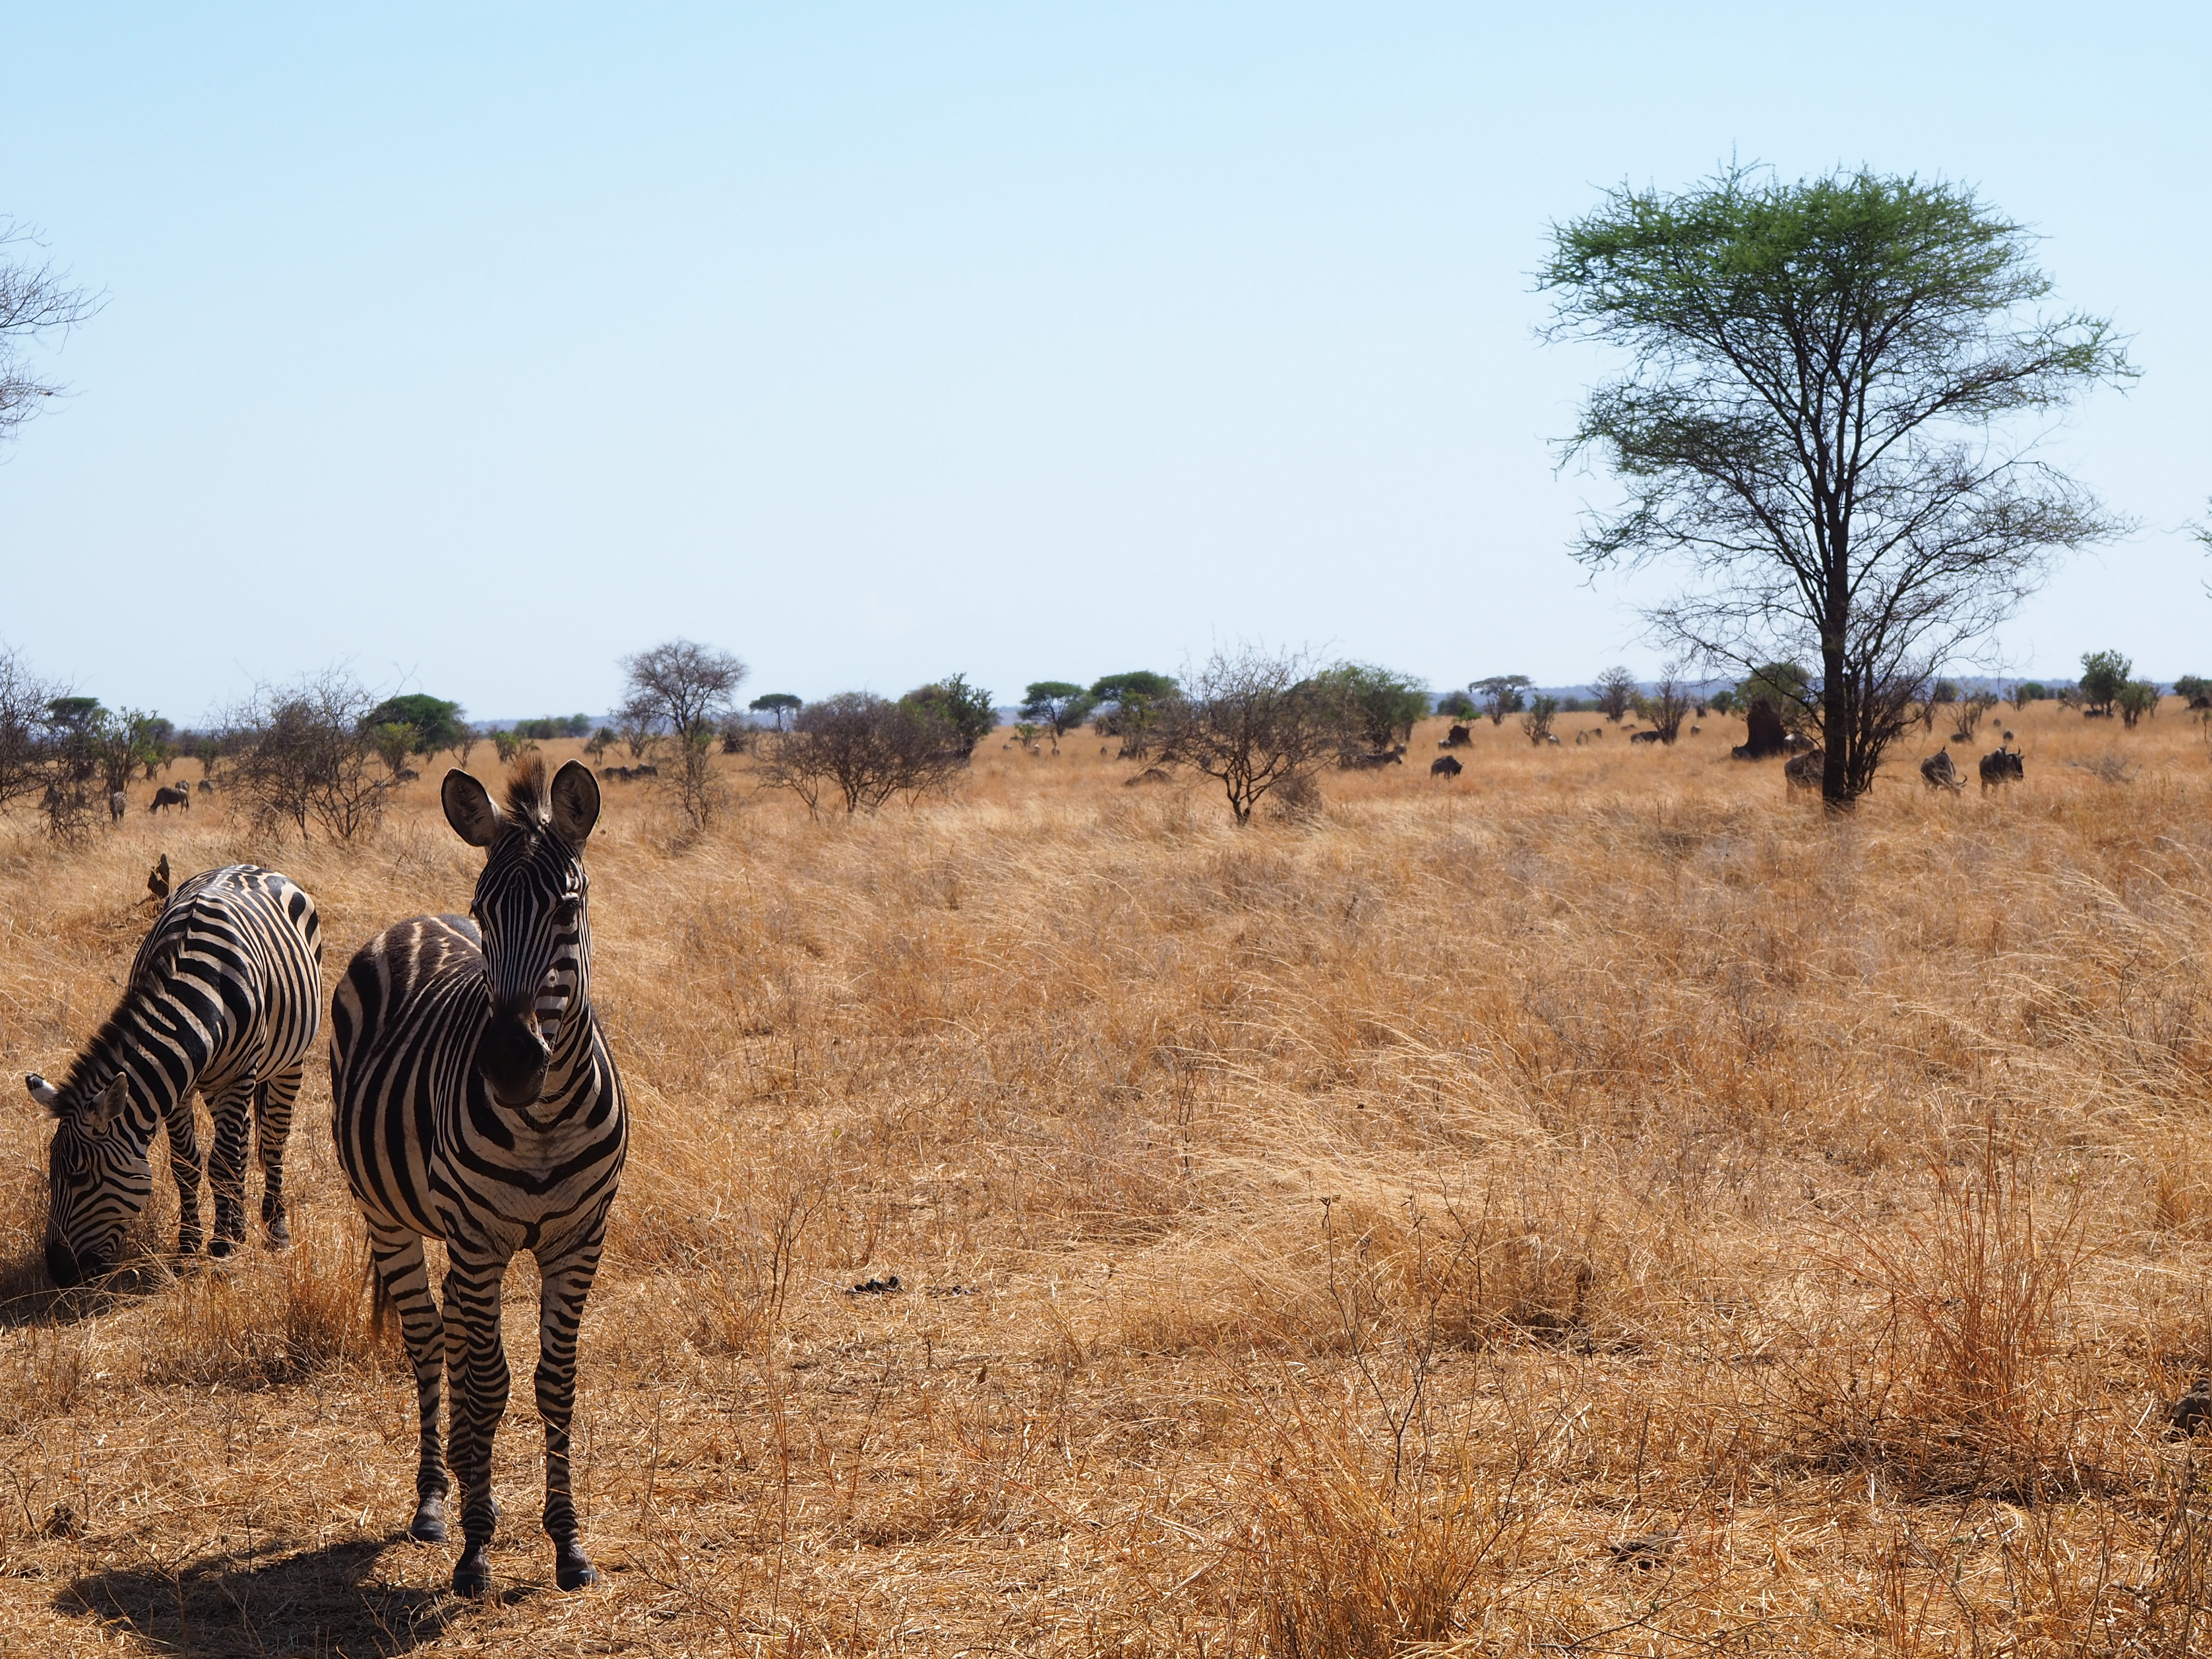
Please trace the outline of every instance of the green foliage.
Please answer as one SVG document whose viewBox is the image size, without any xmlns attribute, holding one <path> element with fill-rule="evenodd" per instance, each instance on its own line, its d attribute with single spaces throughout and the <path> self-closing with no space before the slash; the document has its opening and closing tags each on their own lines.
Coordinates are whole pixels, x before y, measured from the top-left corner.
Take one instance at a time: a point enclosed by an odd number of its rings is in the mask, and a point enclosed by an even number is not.
<svg viewBox="0 0 2212 1659">
<path fill-rule="evenodd" d="M 1313 678 L 1315 687 L 1327 703 L 1335 709 L 1347 740 L 1372 752 L 1388 750 L 1395 742 L 1408 740 L 1414 723 L 1425 716 L 1430 705 L 1427 688 L 1418 680 L 1370 664 L 1349 662 L 1334 664 Z"/>
<path fill-rule="evenodd" d="M 1759 167 L 1733 165 L 1680 192 L 1621 186 L 1588 216 L 1559 226 L 1539 285 L 1556 296 L 1553 338 L 1601 343 L 1626 360 L 1626 372 L 1589 393 L 1566 454 L 1596 453 L 1611 464 L 1625 499 L 1588 520 L 1576 556 L 1599 568 L 1678 559 L 1692 579 L 1648 616 L 1655 633 L 1696 657 L 1754 664 L 1794 640 L 1820 641 L 1828 805 L 1842 808 L 1871 787 L 1882 754 L 1907 723 L 1917 664 L 1943 660 L 1999 624 L 2039 581 L 2055 553 L 2107 539 L 2126 526 L 2004 428 L 2016 416 L 2046 418 L 2100 383 L 2124 383 L 2136 374 L 2110 320 L 2045 307 L 2052 283 L 2033 263 L 2034 238 L 1958 185 L 1856 171 L 1785 182 Z"/>
<path fill-rule="evenodd" d="M 2133 728 L 2145 715 L 2154 715 L 2160 696 L 2160 689 L 2154 682 L 2131 680 L 2123 685 L 2113 700 L 2126 727 Z"/>
<path fill-rule="evenodd" d="M 1084 687 L 1070 682 L 1047 681 L 1032 683 L 1026 687 L 1019 712 L 1024 720 L 1050 728 L 1055 741 L 1088 716 L 1096 701 Z"/>
<path fill-rule="evenodd" d="M 2016 709 L 2023 708 L 2033 702 L 2049 699 L 2052 695 L 2048 688 L 2039 682 L 2031 680 L 2018 683 L 2012 690 L 2010 700 Z"/>
<path fill-rule="evenodd" d="M 1143 757 L 1150 751 L 1164 719 L 1180 698 L 1181 688 L 1175 678 L 1147 671 L 1133 671 L 1101 678 L 1089 688 L 1094 702 L 1094 729 L 1099 735 L 1120 738 L 1123 757 Z"/>
<path fill-rule="evenodd" d="M 1528 711 L 1522 715 L 1522 728 L 1533 745 L 1540 746 L 1551 738 L 1553 719 L 1560 708 L 1559 699 L 1548 696 L 1538 696 L 1534 698 Z"/>
<path fill-rule="evenodd" d="M 1708 704 L 1717 714 L 1727 714 L 1732 711 L 1737 702 L 1737 695 L 1733 689 L 1724 687 L 1711 695 L 1708 699 Z"/>
<path fill-rule="evenodd" d="M 2212 679 L 2193 675 L 2185 675 L 2175 680 L 2172 688 L 2174 694 L 2182 697 L 2192 709 L 2212 702 Z"/>
<path fill-rule="evenodd" d="M 1472 683 L 1468 690 L 1480 700 L 1481 708 L 1495 726 L 1500 724 L 1507 714 L 1520 712 L 1525 708 L 1524 693 L 1533 684 L 1528 676 L 1517 674 L 1492 676 Z"/>
<path fill-rule="evenodd" d="M 417 732 L 414 726 L 400 721 L 385 721 L 368 725 L 366 732 L 370 744 L 390 773 L 396 775 L 403 767 L 408 754 L 416 751 Z"/>
<path fill-rule="evenodd" d="M 459 703 L 417 693 L 386 698 L 370 711 L 366 724 L 372 727 L 394 724 L 407 728 L 411 734 L 408 751 L 427 757 L 456 747 L 459 742 L 463 710 Z"/>
<path fill-rule="evenodd" d="M 1438 715 L 1464 720 L 1475 717 L 1478 712 L 1477 705 L 1467 691 L 1455 690 L 1446 693 L 1437 699 L 1433 711 Z"/>
<path fill-rule="evenodd" d="M 963 675 L 957 674 L 905 693 L 899 702 L 939 721 L 946 731 L 949 744 L 962 759 L 970 756 L 977 744 L 989 733 L 996 720 L 989 690 L 969 684 Z"/>
<path fill-rule="evenodd" d="M 787 714 L 796 714 L 803 707 L 802 700 L 795 695 L 784 693 L 769 693 L 755 698 L 748 705 L 749 712 L 757 714 L 767 714 L 773 717 L 775 730 L 780 732 L 785 729 Z"/>
<path fill-rule="evenodd" d="M 1961 689 L 1955 681 L 1947 678 L 1937 679 L 1929 694 L 1928 701 L 1938 706 L 1958 704 L 1961 700 Z"/>
<path fill-rule="evenodd" d="M 1764 664 L 1736 685 L 1734 696 L 1736 704 L 1745 706 L 1764 701 L 1789 726 L 1797 727 L 1814 714 L 1815 695 L 1805 668 L 1794 662 L 1777 661 Z"/>
<path fill-rule="evenodd" d="M 2115 649 L 2085 653 L 2081 659 L 2083 671 L 2079 682 L 2080 691 L 2088 709 L 2109 716 L 2132 673 L 2132 660 Z"/>
</svg>

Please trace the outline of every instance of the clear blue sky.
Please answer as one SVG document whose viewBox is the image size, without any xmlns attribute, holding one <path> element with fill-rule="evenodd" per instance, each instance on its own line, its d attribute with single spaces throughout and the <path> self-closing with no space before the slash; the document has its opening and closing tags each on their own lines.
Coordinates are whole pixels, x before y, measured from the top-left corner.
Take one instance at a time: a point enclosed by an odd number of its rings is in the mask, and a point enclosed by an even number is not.
<svg viewBox="0 0 2212 1659">
<path fill-rule="evenodd" d="M 1530 281 L 1549 222 L 1587 211 L 1609 184 L 1686 184 L 1734 153 L 1799 175 L 1840 163 L 1958 178 L 2039 231 L 2064 301 L 2114 314 L 2147 373 L 2133 393 L 2093 397 L 2053 453 L 2146 527 L 2127 544 L 2068 568 L 2004 635 L 2018 668 L 2068 676 L 2082 650 L 2116 644 L 2155 675 L 2212 672 L 2208 562 L 2180 529 L 2212 493 L 2205 73 L 2212 8 L 2030 5 L 1304 7 L 1273 5 L 16 9 L 0 115 L 0 211 L 29 222 L 108 306 L 51 362 L 75 395 L 27 426 L 0 471 L 0 639 L 101 698 L 196 720 L 253 684 L 346 659 L 368 680 L 456 697 L 485 717 L 607 706 L 620 654 L 678 633 L 732 648 L 755 666 L 749 691 L 897 690 L 957 668 L 1006 696 L 1027 680 L 1176 665 L 1219 636 L 1309 643 L 1419 672 L 1440 688 L 1502 671 L 1577 683 L 1616 659 L 1649 672 L 1627 586 L 1586 580 L 1565 552 L 1580 501 L 1608 495 L 1604 478 L 1555 474 L 1552 449 L 1599 360 L 1535 344 Z"/>
</svg>

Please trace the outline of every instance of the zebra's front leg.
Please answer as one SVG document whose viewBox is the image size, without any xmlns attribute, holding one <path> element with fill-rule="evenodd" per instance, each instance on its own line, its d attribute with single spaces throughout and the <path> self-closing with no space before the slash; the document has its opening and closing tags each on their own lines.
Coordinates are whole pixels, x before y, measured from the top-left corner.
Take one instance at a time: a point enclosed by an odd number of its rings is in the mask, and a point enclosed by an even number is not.
<svg viewBox="0 0 2212 1659">
<path fill-rule="evenodd" d="M 423 1239 L 408 1230 L 370 1222 L 369 1240 L 374 1270 L 385 1297 L 398 1312 L 402 1335 L 416 1383 L 419 1433 L 417 1504 L 408 1528 L 409 1537 L 422 1543 L 446 1541 L 445 1500 L 451 1489 L 440 1433 L 441 1390 L 446 1359 L 442 1319 L 428 1284 Z"/>
<path fill-rule="evenodd" d="M 578 1328 L 599 1260 L 602 1237 L 596 1224 L 586 1238 L 550 1260 L 541 1255 L 540 1353 L 534 1376 L 535 1401 L 545 1431 L 545 1499 L 542 1524 L 555 1545 L 557 1584 L 565 1591 L 595 1584 L 598 1575 L 583 1547 L 571 1485 L 570 1431 L 574 1401 Z"/>
<path fill-rule="evenodd" d="M 257 1090 L 255 1109 L 255 1152 L 264 1180 L 260 1212 L 270 1245 L 280 1249 L 289 1243 L 283 1199 L 283 1161 L 294 1109 L 302 1082 L 305 1065 L 265 1079 Z"/>
<path fill-rule="evenodd" d="M 444 1282 L 446 1355 L 452 1395 L 451 1462 L 462 1487 L 464 1549 L 453 1571 L 453 1588 L 457 1594 L 473 1596 L 489 1592 L 491 1580 L 488 1551 L 498 1517 L 490 1483 L 494 1437 L 507 1401 L 511 1377 L 501 1343 L 501 1287 L 509 1255 L 478 1243 L 468 1244 L 447 1238 L 449 1269 Z"/>
<path fill-rule="evenodd" d="M 168 1109 L 165 1121 L 169 1148 L 170 1168 L 179 1196 L 179 1255 L 187 1257 L 198 1252 L 203 1240 L 200 1198 L 202 1176 L 201 1156 L 197 1139 L 197 1127 L 191 1091 L 180 1091 L 174 1105 Z"/>
<path fill-rule="evenodd" d="M 212 1257 L 225 1257 L 245 1241 L 244 1175 L 253 1087 L 249 1080 L 222 1089 L 207 1099 L 214 1121 L 214 1139 L 209 1158 L 209 1181 L 214 1194 L 215 1230 L 208 1251 Z"/>
</svg>

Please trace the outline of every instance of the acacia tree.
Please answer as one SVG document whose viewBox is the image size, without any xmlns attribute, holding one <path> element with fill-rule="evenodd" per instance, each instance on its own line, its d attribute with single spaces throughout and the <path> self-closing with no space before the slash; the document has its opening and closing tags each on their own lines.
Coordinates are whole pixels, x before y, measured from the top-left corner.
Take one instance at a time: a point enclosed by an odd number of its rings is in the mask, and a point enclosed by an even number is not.
<svg viewBox="0 0 2212 1659">
<path fill-rule="evenodd" d="M 1316 678 L 1318 689 L 1336 704 L 1342 751 L 1385 752 L 1395 743 L 1410 741 L 1413 727 L 1428 712 L 1429 691 L 1421 681 L 1370 663 L 1342 662 L 1324 670 Z"/>
<path fill-rule="evenodd" d="M 1150 752 L 1155 732 L 1181 695 L 1181 688 L 1175 678 L 1149 671 L 1134 671 L 1102 677 L 1088 690 L 1097 714 L 1093 728 L 1099 735 L 1120 738 L 1121 758 L 1144 758 Z"/>
<path fill-rule="evenodd" d="M 1523 694 L 1533 684 L 1528 676 L 1517 674 L 1490 676 L 1471 684 L 1468 690 L 1480 699 L 1482 708 L 1494 725 L 1501 725 L 1507 713 L 1519 713 L 1525 706 Z"/>
<path fill-rule="evenodd" d="M 1818 658 L 1825 801 L 1841 810 L 1871 787 L 1882 751 L 1903 731 L 1911 699 L 1932 669 L 1983 638 L 2038 586 L 2055 554 L 2099 542 L 2124 527 L 2085 489 L 2034 458 L 2035 440 L 2008 437 L 2009 416 L 2060 410 L 2099 383 L 2124 383 L 2136 374 L 2109 320 L 2078 313 L 2041 313 L 2052 284 L 2030 258 L 2031 236 L 1959 185 L 1843 172 L 1790 185 L 1735 166 L 1680 194 L 1620 188 L 1591 216 L 1559 228 L 1538 286 L 1555 296 L 1552 339 L 1584 339 L 1626 349 L 1627 373 L 1592 392 L 1564 453 L 1607 459 L 1629 492 L 1623 506 L 1588 520 L 1575 556 L 1595 568 L 1677 556 L 1693 574 L 1675 599 L 1646 613 L 1655 635 L 1705 661 L 1749 666 L 1773 654 Z"/>
<path fill-rule="evenodd" d="M 0 806 L 38 793 L 46 784 L 51 749 L 46 734 L 48 710 L 56 696 L 55 689 L 40 678 L 12 649 L 0 649 Z"/>
<path fill-rule="evenodd" d="M 1635 704 L 1640 715 L 1648 721 L 1661 742 L 1670 746 L 1674 744 L 1692 703 L 1692 697 L 1671 667 L 1663 672 L 1650 696 L 1638 696 Z"/>
<path fill-rule="evenodd" d="M 1638 695 L 1638 684 L 1633 674 L 1624 666 L 1616 666 L 1603 670 L 1592 684 L 1595 707 L 1610 722 L 1620 722 L 1635 704 Z"/>
<path fill-rule="evenodd" d="M 1068 682 L 1048 681 L 1029 684 L 1018 711 L 1024 720 L 1051 728 L 1056 752 L 1059 741 L 1070 727 L 1079 725 L 1089 714 L 1096 701 L 1082 686 Z"/>
<path fill-rule="evenodd" d="M 662 781 L 694 827 L 705 824 L 722 799 L 712 768 L 714 744 L 721 723 L 734 712 L 734 695 L 748 674 L 747 665 L 730 653 L 678 638 L 622 659 L 626 679 L 625 699 L 617 712 L 626 738 L 664 735 L 673 747 L 672 763 Z M 634 756 L 643 745 L 642 740 L 632 742 Z"/>
<path fill-rule="evenodd" d="M 1200 670 L 1188 678 L 1188 695 L 1170 705 L 1164 724 L 1163 760 L 1184 764 L 1221 782 L 1238 825 L 1249 823 L 1254 806 L 1272 789 L 1288 788 L 1335 754 L 1340 740 L 1340 707 L 1313 673 L 1308 659 L 1301 653 L 1272 653 L 1248 645 L 1231 650 L 1217 649 Z"/>
<path fill-rule="evenodd" d="M 66 276 L 33 252 L 39 246 L 33 233 L 11 221 L 0 218 L 0 442 L 36 412 L 42 400 L 58 395 L 64 388 L 39 376 L 29 366 L 26 347 L 46 336 L 62 333 L 95 313 L 101 302 L 98 296 L 70 285 Z"/>
</svg>

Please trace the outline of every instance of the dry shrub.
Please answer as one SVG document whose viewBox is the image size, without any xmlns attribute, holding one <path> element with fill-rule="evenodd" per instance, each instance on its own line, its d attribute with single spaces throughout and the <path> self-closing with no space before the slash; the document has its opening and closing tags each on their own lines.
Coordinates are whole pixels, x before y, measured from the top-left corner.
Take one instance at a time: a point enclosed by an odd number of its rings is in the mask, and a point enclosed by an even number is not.
<svg viewBox="0 0 2212 1659">
<path fill-rule="evenodd" d="M 1976 1162 L 1963 1170 L 1936 1168 L 1927 1213 L 1848 1228 L 1846 1250 L 1826 1263 L 1878 1295 L 1854 1327 L 1806 1334 L 1812 1355 L 1787 1371 L 1804 1449 L 1819 1462 L 1876 1468 L 1907 1492 L 1925 1496 L 1972 1494 L 2028 1500 L 2063 1490 L 2079 1490 L 2095 1466 L 2077 1455 L 2083 1416 L 2056 1360 L 2064 1345 L 2063 1315 L 2087 1251 L 2078 1201 L 2048 1220 L 2039 1213 L 2032 1170 L 2001 1152 L 1992 1127 Z M 1850 1288 L 1829 1285 L 1829 1308 L 1849 1309 Z"/>
<path fill-rule="evenodd" d="M 1289 1659 L 1386 1659 L 1416 1644 L 1443 1642 L 1480 1613 L 1485 1579 L 1494 1582 L 1518 1557 L 1531 1510 L 1517 1498 L 1520 1472 L 1469 1468 L 1456 1454 L 1457 1439 L 1431 1419 L 1418 1358 L 1395 1368 L 1387 1383 L 1371 1369 L 1362 1373 L 1384 1396 L 1372 1413 L 1357 1398 L 1331 1397 L 1316 1386 L 1293 1382 L 1279 1401 L 1252 1402 L 1273 1429 L 1274 1449 L 1228 1558 L 1231 1592 L 1261 1652 Z"/>
<path fill-rule="evenodd" d="M 290 1249 L 274 1257 L 250 1246 L 245 1255 L 185 1272 L 147 1310 L 149 1329 L 143 1343 L 143 1376 L 147 1383 L 223 1384 L 247 1388 L 279 1387 L 336 1370 L 389 1370 L 398 1345 L 378 1338 L 371 1315 L 368 1259 L 364 1245 L 323 1229 L 299 1228 Z"/>
</svg>

